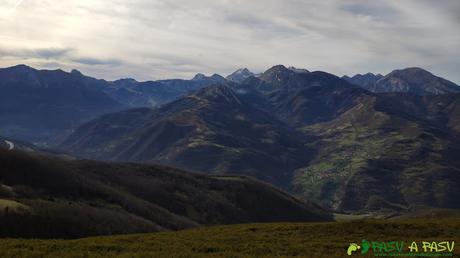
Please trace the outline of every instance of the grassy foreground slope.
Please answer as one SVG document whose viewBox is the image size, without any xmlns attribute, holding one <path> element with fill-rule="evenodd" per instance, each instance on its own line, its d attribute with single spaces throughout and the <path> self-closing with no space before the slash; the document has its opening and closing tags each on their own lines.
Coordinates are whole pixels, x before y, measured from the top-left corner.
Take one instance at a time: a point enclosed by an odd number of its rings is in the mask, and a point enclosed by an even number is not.
<svg viewBox="0 0 460 258">
<path fill-rule="evenodd" d="M 460 219 L 456 217 L 440 219 L 418 219 L 389 221 L 377 220 L 365 220 L 342 222 L 318 223 L 294 223 L 250 224 L 213 227 L 171 232 L 104 237 L 97 237 L 75 240 L 30 240 L 8 239 L 0 240 L 0 256 L 5 257 L 173 257 L 313 257 L 347 257 L 346 250 L 350 242 L 359 242 L 363 239 L 371 241 L 402 241 L 406 242 L 419 241 L 453 241 L 460 244 Z M 454 247 L 454 257 L 460 255 L 460 248 Z M 361 257 L 372 257 L 370 256 L 355 255 Z"/>
</svg>

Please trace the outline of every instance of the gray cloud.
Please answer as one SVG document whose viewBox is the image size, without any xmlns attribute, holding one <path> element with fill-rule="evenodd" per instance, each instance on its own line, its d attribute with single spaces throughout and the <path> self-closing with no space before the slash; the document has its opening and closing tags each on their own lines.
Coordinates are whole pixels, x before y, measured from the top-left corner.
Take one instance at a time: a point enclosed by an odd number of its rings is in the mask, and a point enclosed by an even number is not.
<svg viewBox="0 0 460 258">
<path fill-rule="evenodd" d="M 122 77 L 133 77 L 137 79 L 190 78 L 197 72 L 226 74 L 243 66 L 259 72 L 279 63 L 315 70 L 325 70 L 339 75 L 368 72 L 387 73 L 393 69 L 411 66 L 420 66 L 429 69 L 434 73 L 460 83 L 460 75 L 457 70 L 460 57 L 460 37 L 458 30 L 460 23 L 460 2 L 456 0 L 375 0 L 371 1 L 357 0 L 231 0 L 114 0 L 109 2 L 101 0 L 76 0 L 58 1 L 54 0 L 26 1 L 13 12 L 11 10 L 16 1 L 6 0 L 0 4 L 0 67 L 25 62 L 32 65 L 49 68 L 54 65 L 70 69 L 75 68 L 93 76 L 111 79 Z"/>
<path fill-rule="evenodd" d="M 396 8 L 383 2 L 379 1 L 356 1 L 354 2 L 349 2 L 342 5 L 341 9 L 349 12 L 355 15 L 359 15 L 371 17 L 375 19 L 380 20 L 391 23 L 396 22 L 402 18 L 403 13 Z"/>
<path fill-rule="evenodd" d="M 79 57 L 81 58 L 76 58 L 70 59 L 73 61 L 80 64 L 93 66 L 96 65 L 102 65 L 117 66 L 123 63 L 122 62 L 122 61 L 114 59 L 100 59 L 88 57 Z"/>
<path fill-rule="evenodd" d="M 68 56 L 73 49 L 67 48 L 40 48 L 36 49 L 22 48 L 14 48 L 10 47 L 8 48 L 4 48 L 0 47 L 0 53 L 1 57 L 25 58 L 40 58 L 47 59 L 62 58 Z"/>
<path fill-rule="evenodd" d="M 58 58 L 66 56 L 73 50 L 69 48 L 48 48 L 46 49 L 39 49 L 35 50 L 35 53 L 37 56 L 45 59 Z"/>
</svg>

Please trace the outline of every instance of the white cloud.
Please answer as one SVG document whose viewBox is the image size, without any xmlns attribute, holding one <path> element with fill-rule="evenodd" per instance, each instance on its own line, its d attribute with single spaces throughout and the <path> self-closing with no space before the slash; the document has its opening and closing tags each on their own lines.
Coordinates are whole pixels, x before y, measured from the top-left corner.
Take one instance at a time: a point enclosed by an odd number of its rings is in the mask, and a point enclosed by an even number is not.
<svg viewBox="0 0 460 258">
<path fill-rule="evenodd" d="M 95 0 L 26 0 L 14 10 L 17 0 L 3 0 L 0 4 L 0 67 L 22 63 L 45 68 L 76 68 L 87 74 L 108 79 L 123 77 L 134 77 L 138 79 L 152 79 L 176 77 L 189 78 L 198 72 L 227 74 L 243 66 L 258 72 L 279 63 L 315 70 L 323 70 L 341 75 L 368 72 L 386 73 L 393 69 L 411 66 L 421 66 L 449 79 L 460 82 L 459 65 L 460 34 L 458 30 L 460 23 L 460 2 L 456 0 L 386 0 L 365 1 L 361 0 L 244 0 L 115 0 L 111 1 Z"/>
</svg>

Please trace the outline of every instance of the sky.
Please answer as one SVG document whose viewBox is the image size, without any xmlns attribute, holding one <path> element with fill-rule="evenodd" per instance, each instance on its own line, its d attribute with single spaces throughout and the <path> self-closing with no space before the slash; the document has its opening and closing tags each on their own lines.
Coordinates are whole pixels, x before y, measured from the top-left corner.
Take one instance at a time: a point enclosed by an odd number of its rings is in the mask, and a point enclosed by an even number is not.
<svg viewBox="0 0 460 258">
<path fill-rule="evenodd" d="M 415 66 L 424 68 L 447 79 L 460 83 L 460 1 L 455 0 L 285 0 L 66 0 L 0 0 L 0 67 L 24 64 L 43 69 L 77 69 L 87 75 L 110 80 L 121 78 L 134 78 L 140 80 L 150 80 L 172 78 L 189 78 L 198 73 L 227 75 L 239 68 L 246 67 L 255 72 L 262 72 L 274 65 L 281 64 L 314 70 L 326 71 L 340 76 L 369 72 L 386 74 L 395 69 Z"/>
</svg>

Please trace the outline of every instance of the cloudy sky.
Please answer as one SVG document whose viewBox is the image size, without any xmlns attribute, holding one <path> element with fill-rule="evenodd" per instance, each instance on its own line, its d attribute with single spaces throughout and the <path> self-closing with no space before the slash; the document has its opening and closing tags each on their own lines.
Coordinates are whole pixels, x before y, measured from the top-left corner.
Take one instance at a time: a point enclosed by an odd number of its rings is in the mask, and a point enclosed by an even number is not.
<svg viewBox="0 0 460 258">
<path fill-rule="evenodd" d="M 241 67 L 247 67 L 255 72 L 263 71 L 275 64 L 327 71 L 338 75 L 368 72 L 387 73 L 396 68 L 419 66 L 460 84 L 460 1 L 456 0 L 274 0 L 58 0 L 0 0 L 0 66 L 4 67 L 22 63 L 39 68 L 71 70 L 75 68 L 91 76 L 108 79 L 131 77 L 141 80 L 169 78 L 190 78 L 197 72 L 227 74 Z"/>
</svg>

